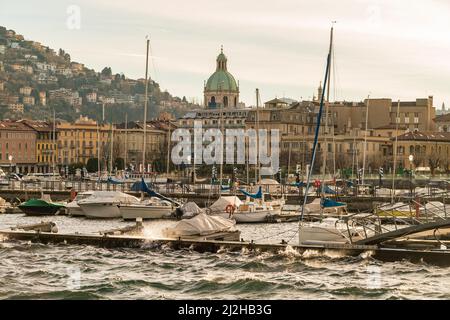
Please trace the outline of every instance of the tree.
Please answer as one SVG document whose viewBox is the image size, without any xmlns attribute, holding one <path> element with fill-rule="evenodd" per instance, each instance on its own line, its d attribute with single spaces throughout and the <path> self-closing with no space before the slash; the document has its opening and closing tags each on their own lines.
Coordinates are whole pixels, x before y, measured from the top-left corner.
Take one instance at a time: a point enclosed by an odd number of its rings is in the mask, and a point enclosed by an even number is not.
<svg viewBox="0 0 450 320">
<path fill-rule="evenodd" d="M 102 76 L 107 77 L 111 77 L 112 75 L 112 69 L 110 67 L 106 67 L 102 69 L 101 74 Z"/>
<path fill-rule="evenodd" d="M 432 178 L 433 177 L 435 176 L 435 172 L 437 168 L 439 168 L 442 159 L 440 153 L 436 151 L 437 152 L 433 152 L 429 155 L 428 162 L 430 168 L 431 174 Z"/>
<path fill-rule="evenodd" d="M 98 158 L 89 158 L 86 165 L 86 168 L 88 172 L 97 172 L 98 170 Z"/>
<path fill-rule="evenodd" d="M 114 162 L 114 167 L 118 169 L 116 170 L 123 170 L 125 169 L 125 165 L 124 160 L 123 158 L 116 158 Z"/>
</svg>

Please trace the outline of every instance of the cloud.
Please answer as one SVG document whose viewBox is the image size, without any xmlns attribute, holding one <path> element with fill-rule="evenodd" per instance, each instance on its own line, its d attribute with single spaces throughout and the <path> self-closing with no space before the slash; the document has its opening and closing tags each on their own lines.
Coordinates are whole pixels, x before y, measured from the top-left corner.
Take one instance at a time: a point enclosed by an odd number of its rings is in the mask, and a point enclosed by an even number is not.
<svg viewBox="0 0 450 320">
<path fill-rule="evenodd" d="M 0 14 L 0 18 L 12 28 L 17 25 L 22 33 L 66 49 L 74 58 L 96 68 L 112 65 L 114 72 L 124 72 L 127 76 L 142 77 L 145 55 L 145 35 L 150 34 L 154 68 L 153 74 L 162 86 L 174 94 L 201 97 L 203 82 L 215 70 L 215 59 L 222 44 L 229 59 L 229 69 L 241 83 L 241 96 L 248 103 L 253 102 L 255 86 L 262 88 L 262 95 L 269 97 L 283 94 L 294 97 L 310 97 L 323 77 L 331 22 L 337 20 L 335 29 L 336 85 L 337 99 L 361 100 L 370 92 L 374 95 L 413 99 L 433 93 L 437 105 L 450 98 L 446 84 L 450 83 L 450 44 L 447 33 L 450 28 L 450 3 L 442 0 L 389 1 L 385 0 L 321 0 L 312 1 L 300 0 L 221 1 L 201 0 L 191 1 L 131 0 L 124 2 L 75 0 L 81 8 L 82 26 L 80 31 L 70 33 L 54 26 L 64 22 L 64 5 L 55 6 L 51 1 L 40 1 L 40 13 L 45 12 L 46 19 L 35 21 L 20 19 L 20 15 L 29 17 L 33 9 L 10 2 L 5 4 L 8 12 L 21 12 L 12 18 Z M 39 29 L 48 31 L 39 34 Z"/>
</svg>

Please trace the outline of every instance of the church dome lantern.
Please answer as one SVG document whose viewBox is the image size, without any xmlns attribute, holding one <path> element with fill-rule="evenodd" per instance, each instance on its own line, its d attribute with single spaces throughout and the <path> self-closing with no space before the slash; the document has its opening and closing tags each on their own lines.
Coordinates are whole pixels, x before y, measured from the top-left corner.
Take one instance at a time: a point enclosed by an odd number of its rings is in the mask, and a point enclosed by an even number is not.
<svg viewBox="0 0 450 320">
<path fill-rule="evenodd" d="M 205 106 L 209 108 L 218 108 L 222 107 L 229 108 L 231 107 L 236 108 L 239 101 L 239 87 L 234 77 L 227 69 L 227 58 L 223 52 L 223 47 L 216 60 L 216 70 L 208 79 L 204 87 L 204 96 Z"/>
</svg>

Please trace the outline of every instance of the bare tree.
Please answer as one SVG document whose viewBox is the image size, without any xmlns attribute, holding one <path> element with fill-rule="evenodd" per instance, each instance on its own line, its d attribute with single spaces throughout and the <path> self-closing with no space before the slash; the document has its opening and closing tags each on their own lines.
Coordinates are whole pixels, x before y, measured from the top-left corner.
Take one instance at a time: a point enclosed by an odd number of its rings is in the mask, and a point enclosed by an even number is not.
<svg viewBox="0 0 450 320">
<path fill-rule="evenodd" d="M 429 157 L 428 160 L 429 168 L 430 166 L 431 175 L 434 177 L 436 169 L 439 168 L 440 165 L 442 160 L 441 157 L 440 153 L 436 152 L 432 152 Z"/>
</svg>

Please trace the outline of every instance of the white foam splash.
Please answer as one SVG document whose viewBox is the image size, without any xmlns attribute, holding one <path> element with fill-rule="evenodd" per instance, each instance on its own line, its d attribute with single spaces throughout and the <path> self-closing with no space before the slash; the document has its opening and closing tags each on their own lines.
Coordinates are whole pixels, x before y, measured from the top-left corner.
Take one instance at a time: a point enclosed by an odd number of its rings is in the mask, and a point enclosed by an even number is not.
<svg viewBox="0 0 450 320">
<path fill-rule="evenodd" d="M 372 257 L 375 253 L 375 251 L 371 250 L 366 251 L 362 252 L 359 256 L 360 257 L 364 260 L 366 260 Z"/>
</svg>

